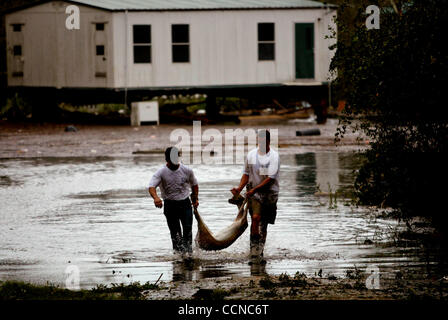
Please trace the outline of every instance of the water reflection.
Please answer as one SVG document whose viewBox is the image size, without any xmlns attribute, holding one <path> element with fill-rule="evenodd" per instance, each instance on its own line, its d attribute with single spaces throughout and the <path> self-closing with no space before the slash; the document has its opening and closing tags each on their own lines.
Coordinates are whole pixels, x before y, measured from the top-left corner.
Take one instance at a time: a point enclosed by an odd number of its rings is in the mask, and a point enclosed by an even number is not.
<svg viewBox="0 0 448 320">
<path fill-rule="evenodd" d="M 314 154 L 315 158 L 316 170 L 316 179 L 315 181 L 316 187 L 319 191 L 328 193 L 331 192 L 335 192 L 339 186 L 339 155 L 335 153 L 317 153 L 319 154 Z"/>
<path fill-rule="evenodd" d="M 12 179 L 8 176 L 7 175 L 4 175 L 0 176 L 0 187 L 7 187 L 11 186 L 20 185 L 21 183 Z"/>
<path fill-rule="evenodd" d="M 316 162 L 314 153 L 307 153 L 305 154 L 299 154 L 295 155 L 295 164 L 299 165 L 299 169 L 296 174 L 296 179 L 297 197 L 312 195 L 316 192 Z"/>
<path fill-rule="evenodd" d="M 173 261 L 172 264 L 172 281 L 189 281 L 196 280 L 200 279 L 200 265 L 199 261 L 192 259 L 191 260 Z"/>
<path fill-rule="evenodd" d="M 266 263 L 252 263 L 250 266 L 250 272 L 251 276 L 262 276 L 267 274 L 266 269 Z"/>
<path fill-rule="evenodd" d="M 205 263 L 199 259 L 187 259 L 189 260 L 175 261 L 172 262 L 172 277 L 173 281 L 187 281 L 203 279 L 211 278 L 215 278 L 229 276 L 236 273 L 223 265 L 217 264 L 209 264 Z"/>
<path fill-rule="evenodd" d="M 295 155 L 295 163 L 302 169 L 297 171 L 296 178 L 298 190 L 298 196 L 333 193 L 337 191 L 346 191 L 353 187 L 354 177 L 355 170 L 360 166 L 361 156 L 353 153 L 308 153 L 304 154 L 299 154 Z"/>
<path fill-rule="evenodd" d="M 250 276 L 259 276 L 266 275 L 266 263 L 254 263 L 249 265 L 247 263 L 239 263 L 230 267 L 223 264 L 210 262 L 195 258 L 195 259 L 176 261 L 172 261 L 172 281 L 188 281 L 212 278 L 226 277 L 242 273 L 246 273 L 244 270 L 250 271 Z"/>
</svg>

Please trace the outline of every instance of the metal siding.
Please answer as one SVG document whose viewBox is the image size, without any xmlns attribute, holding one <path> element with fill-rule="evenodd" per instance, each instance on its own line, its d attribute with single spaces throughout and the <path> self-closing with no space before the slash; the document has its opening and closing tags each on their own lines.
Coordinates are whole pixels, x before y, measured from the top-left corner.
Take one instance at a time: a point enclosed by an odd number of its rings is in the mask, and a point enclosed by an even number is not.
<svg viewBox="0 0 448 320">
<path fill-rule="evenodd" d="M 324 37 L 331 21 L 327 16 L 333 15 L 335 11 L 317 9 L 307 10 L 289 10 L 218 11 L 174 12 L 128 12 L 128 37 L 129 41 L 128 68 L 128 87 L 159 87 L 233 85 L 278 83 L 295 82 L 294 23 L 306 22 L 315 24 L 315 78 L 311 80 L 323 82 L 328 80 L 328 68 L 331 57 L 328 47 L 330 42 Z M 153 60 L 151 65 L 132 64 L 132 24 L 151 23 L 153 40 L 152 45 Z M 191 58 L 190 63 L 171 63 L 171 27 L 173 23 L 190 23 L 190 42 Z M 258 61 L 257 48 L 257 26 L 258 22 L 274 22 L 276 37 L 276 61 Z M 119 29 L 125 28 L 123 14 L 118 12 L 114 14 L 114 21 L 120 21 L 121 27 L 115 26 L 114 40 L 117 45 L 115 51 L 120 51 L 119 47 L 125 47 L 123 34 Z M 114 65 L 121 70 L 115 70 L 116 79 L 115 87 L 124 87 L 126 83 L 124 77 L 124 53 L 116 57 Z"/>
<path fill-rule="evenodd" d="M 80 30 L 66 30 L 65 21 L 68 16 L 65 13 L 65 8 L 70 3 L 59 1 L 53 1 L 7 15 L 7 24 L 19 21 L 25 23 L 23 28 L 24 44 L 24 57 L 25 63 L 23 83 L 19 83 L 8 72 L 8 85 L 64 87 L 101 87 L 110 86 L 114 83 L 112 69 L 112 53 L 110 49 L 106 68 L 108 76 L 107 80 L 95 78 L 95 51 L 92 21 L 105 22 L 110 20 L 111 13 L 104 11 L 80 5 Z M 107 46 L 112 47 L 112 37 L 109 33 Z M 10 64 L 7 69 L 10 70 Z"/>
<path fill-rule="evenodd" d="M 23 34 L 24 26 L 22 25 L 22 32 L 13 32 L 12 23 L 17 24 L 22 24 L 24 20 L 20 21 L 18 20 L 10 21 L 7 17 L 5 22 L 6 28 L 6 37 L 7 39 L 6 54 L 8 70 L 8 77 L 13 85 L 23 85 L 23 77 L 12 77 L 13 73 L 22 72 L 23 74 L 24 64 L 23 55 L 25 50 L 24 45 L 24 39 Z M 20 45 L 22 48 L 22 56 L 20 57 L 14 56 L 13 49 L 15 45 Z"/>
<path fill-rule="evenodd" d="M 25 66 L 24 71 L 24 85 L 53 86 L 55 86 L 57 78 L 57 57 L 56 53 L 57 47 L 56 19 L 54 13 L 42 13 L 37 15 L 29 14 L 23 17 L 25 22 L 24 31 L 24 45 L 26 49 L 24 53 Z"/>
<path fill-rule="evenodd" d="M 65 29 L 65 7 L 67 2 L 51 2 L 7 15 L 7 26 L 11 23 L 24 22 L 24 36 L 25 74 L 23 85 L 30 86 L 74 87 L 152 87 L 250 85 L 295 82 L 294 41 L 294 22 L 308 22 L 315 23 L 316 65 L 315 81 L 328 81 L 328 68 L 332 54 L 328 49 L 329 40 L 323 39 L 334 11 L 321 9 L 261 10 L 236 10 L 196 11 L 128 12 L 128 26 L 126 28 L 126 12 L 112 12 L 81 6 L 81 30 L 71 31 Z M 132 50 L 132 24 L 152 24 L 152 64 L 134 64 Z M 95 78 L 95 60 L 93 21 L 107 22 L 108 38 L 107 83 Z M 171 27 L 173 23 L 190 23 L 190 40 L 191 62 L 178 64 L 171 62 Z M 276 35 L 276 60 L 259 62 L 257 52 L 257 26 L 258 22 L 274 22 Z M 8 49 L 8 85 L 22 85 L 18 79 L 11 78 L 11 53 Z M 7 27 L 8 48 L 10 49 L 10 31 Z M 128 80 L 126 80 L 126 59 L 128 63 Z M 61 5 L 60 10 L 54 8 Z M 126 33 L 128 41 L 126 45 Z"/>
</svg>

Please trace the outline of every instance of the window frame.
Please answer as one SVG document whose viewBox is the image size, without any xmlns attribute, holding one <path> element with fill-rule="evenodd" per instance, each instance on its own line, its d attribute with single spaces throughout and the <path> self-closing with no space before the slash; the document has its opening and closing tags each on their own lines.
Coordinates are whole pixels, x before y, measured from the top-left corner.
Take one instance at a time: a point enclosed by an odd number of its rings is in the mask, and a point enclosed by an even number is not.
<svg viewBox="0 0 448 320">
<path fill-rule="evenodd" d="M 12 28 L 13 30 L 11 31 L 16 32 L 22 32 L 23 23 L 11 23 Z M 18 30 L 15 29 L 17 28 Z"/>
<path fill-rule="evenodd" d="M 136 24 L 132 25 L 132 35 L 133 55 L 133 63 L 136 64 L 151 64 L 152 62 L 152 25 L 150 24 Z M 149 27 L 149 42 L 136 42 L 135 35 L 135 27 Z M 144 61 L 136 61 L 136 49 L 137 47 L 142 48 L 149 48 L 149 58 Z"/>
<path fill-rule="evenodd" d="M 271 61 L 275 61 L 276 59 L 276 48 L 275 23 L 273 22 L 258 22 L 257 25 L 257 47 L 258 61 L 260 62 Z M 260 40 L 260 25 L 262 25 L 263 24 L 269 24 L 273 26 L 273 30 L 272 35 L 273 33 L 273 39 L 271 40 Z M 272 51 L 273 53 L 272 58 L 266 59 L 261 59 L 260 50 L 261 45 L 265 45 L 263 44 L 268 44 L 272 45 L 273 49 Z"/>
<path fill-rule="evenodd" d="M 21 45 L 13 45 L 13 56 L 16 57 L 22 57 L 23 55 L 23 46 Z M 20 52 L 18 53 L 17 54 L 16 49 L 19 49 Z"/>
<path fill-rule="evenodd" d="M 171 49 L 172 57 L 172 63 L 191 63 L 191 53 L 190 46 L 191 42 L 190 35 L 190 24 L 183 23 L 180 23 L 176 24 L 171 24 L 171 43 L 172 51 Z M 187 28 L 187 32 L 188 42 L 180 42 L 174 41 L 174 27 L 176 26 L 186 26 Z M 175 52 L 175 47 L 187 47 L 188 50 L 187 57 L 186 61 L 175 61 L 175 57 L 174 50 Z"/>
<path fill-rule="evenodd" d="M 105 45 L 96 45 L 96 53 L 95 51 L 96 55 L 97 56 L 105 56 Z M 101 48 L 102 48 L 102 55 L 101 53 L 97 53 L 99 52 L 98 49 Z"/>
<path fill-rule="evenodd" d="M 103 22 L 97 22 L 93 23 L 95 24 L 95 31 L 105 31 L 105 23 Z M 103 27 L 99 28 L 97 27 L 101 26 Z"/>
</svg>

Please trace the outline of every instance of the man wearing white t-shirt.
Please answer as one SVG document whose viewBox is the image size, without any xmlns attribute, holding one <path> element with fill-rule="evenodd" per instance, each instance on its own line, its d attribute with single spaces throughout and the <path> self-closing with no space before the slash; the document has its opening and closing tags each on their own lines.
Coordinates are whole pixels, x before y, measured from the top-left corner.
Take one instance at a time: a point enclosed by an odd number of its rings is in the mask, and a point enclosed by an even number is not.
<svg viewBox="0 0 448 320">
<path fill-rule="evenodd" d="M 243 174 L 239 186 L 231 190 L 234 196 L 238 195 L 247 184 L 247 191 L 246 195 L 249 199 L 249 211 L 252 217 L 250 240 L 250 252 L 251 262 L 255 261 L 266 262 L 262 259 L 264 246 L 266 240 L 268 224 L 274 224 L 276 216 L 278 195 L 279 191 L 279 177 L 280 163 L 278 153 L 270 148 L 270 132 L 267 130 L 260 130 L 258 134 L 258 148 L 251 150 L 248 154 L 246 159 Z"/>
<path fill-rule="evenodd" d="M 166 165 L 157 170 L 151 179 L 149 185 L 149 193 L 154 200 L 154 205 L 158 208 L 162 208 L 164 203 L 164 212 L 170 232 L 174 251 L 176 253 L 192 253 L 192 224 L 193 220 L 192 207 L 192 203 L 194 207 L 198 207 L 198 183 L 194 175 L 193 170 L 179 162 L 179 150 L 175 147 L 166 148 L 165 155 Z M 159 198 L 156 189 L 158 186 L 161 191 L 161 195 L 164 201 Z M 191 202 L 189 196 L 192 191 Z"/>
</svg>

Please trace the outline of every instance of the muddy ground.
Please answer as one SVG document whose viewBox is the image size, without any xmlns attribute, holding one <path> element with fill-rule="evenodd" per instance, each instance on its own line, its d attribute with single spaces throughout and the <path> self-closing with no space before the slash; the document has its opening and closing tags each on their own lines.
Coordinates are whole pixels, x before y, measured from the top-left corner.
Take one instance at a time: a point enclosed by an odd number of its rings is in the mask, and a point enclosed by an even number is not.
<svg viewBox="0 0 448 320">
<path fill-rule="evenodd" d="M 310 277 L 300 274 L 293 276 L 282 275 L 274 276 L 230 277 L 166 283 L 161 283 L 159 289 L 144 292 L 145 298 L 152 300 L 176 299 L 209 300 L 341 300 L 394 300 L 433 299 L 446 301 L 448 297 L 448 278 L 434 275 L 430 276 L 424 276 L 419 272 L 411 272 L 404 270 L 398 272 L 392 277 L 388 278 L 380 277 L 377 287 L 370 285 L 366 287 L 367 275 L 339 278 L 332 276 L 319 277 L 318 275 Z"/>
<path fill-rule="evenodd" d="M 76 125 L 77 132 L 65 132 L 65 128 L 71 124 L 13 124 L 5 122 L 0 122 L 0 157 L 4 158 L 21 157 L 59 157 L 82 156 L 128 156 L 153 152 L 160 152 L 170 145 L 170 135 L 173 130 L 182 128 L 192 132 L 192 126 L 178 125 L 143 126 L 138 127 L 124 126 L 110 126 Z M 369 142 L 364 139 L 358 141 L 359 135 L 350 132 L 341 142 L 336 145 L 334 139 L 338 121 L 330 118 L 325 125 L 318 125 L 314 123 L 300 122 L 281 122 L 263 123 L 255 121 L 244 122 L 240 125 L 214 125 L 202 126 L 202 132 L 207 129 L 214 128 L 223 133 L 225 129 L 234 129 L 261 128 L 278 129 L 278 145 L 281 153 L 295 153 L 337 151 L 335 152 L 354 151 L 366 148 Z M 296 136 L 296 130 L 319 129 L 321 133 L 319 136 Z"/>
</svg>

